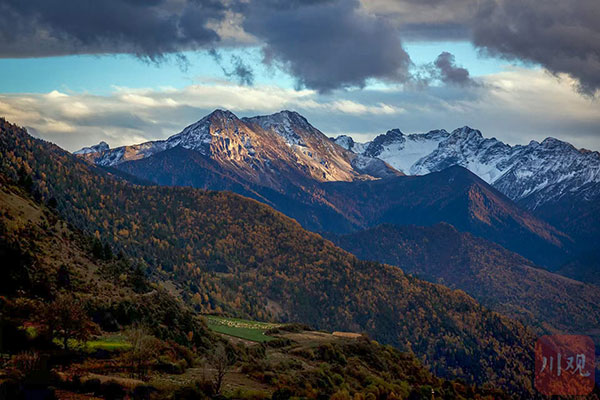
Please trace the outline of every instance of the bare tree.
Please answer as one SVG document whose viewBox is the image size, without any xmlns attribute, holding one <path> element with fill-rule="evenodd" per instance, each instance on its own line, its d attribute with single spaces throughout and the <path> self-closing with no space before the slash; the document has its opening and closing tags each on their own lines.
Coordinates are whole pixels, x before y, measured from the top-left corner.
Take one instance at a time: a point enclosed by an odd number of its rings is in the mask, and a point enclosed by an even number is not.
<svg viewBox="0 0 600 400">
<path fill-rule="evenodd" d="M 147 328 L 138 326 L 128 330 L 126 334 L 128 340 L 131 345 L 131 349 L 125 354 L 126 359 L 128 360 L 132 369 L 132 372 L 136 372 L 138 377 L 142 379 L 146 376 L 149 367 L 160 353 L 161 345 L 161 341 L 150 334 Z"/>
<path fill-rule="evenodd" d="M 216 394 L 220 394 L 225 376 L 229 372 L 235 361 L 233 357 L 229 355 L 223 344 L 219 343 L 215 348 L 210 354 L 208 358 L 209 363 L 214 367 L 215 373 L 213 384 L 214 391 Z"/>
</svg>

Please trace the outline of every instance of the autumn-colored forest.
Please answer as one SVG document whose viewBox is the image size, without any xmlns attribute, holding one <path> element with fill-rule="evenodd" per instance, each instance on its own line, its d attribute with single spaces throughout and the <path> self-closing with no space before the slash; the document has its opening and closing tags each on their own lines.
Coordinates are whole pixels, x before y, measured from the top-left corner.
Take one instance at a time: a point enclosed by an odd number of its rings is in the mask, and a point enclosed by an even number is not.
<svg viewBox="0 0 600 400">
<path fill-rule="evenodd" d="M 149 272 L 151 280 L 172 282 L 185 302 L 198 311 L 250 317 L 261 320 L 300 321 L 318 328 L 363 331 L 378 341 L 396 346 L 401 350 L 412 351 L 441 376 L 458 377 L 477 383 L 491 382 L 517 391 L 531 391 L 531 383 L 533 335 L 521 325 L 483 307 L 465 293 L 422 281 L 404 274 L 399 268 L 359 260 L 316 234 L 305 231 L 294 221 L 255 201 L 225 192 L 209 192 L 193 189 L 133 185 L 72 156 L 54 145 L 32 138 L 22 129 L 3 121 L 0 125 L 0 171 L 8 180 L 20 183 L 36 200 L 53 208 L 74 227 L 95 238 L 115 254 L 122 254 Z"/>
</svg>

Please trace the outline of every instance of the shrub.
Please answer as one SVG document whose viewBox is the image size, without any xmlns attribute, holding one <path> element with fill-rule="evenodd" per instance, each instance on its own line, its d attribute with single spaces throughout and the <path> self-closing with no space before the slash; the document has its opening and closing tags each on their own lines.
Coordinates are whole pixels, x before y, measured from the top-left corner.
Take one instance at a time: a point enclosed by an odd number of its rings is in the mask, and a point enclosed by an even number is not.
<svg viewBox="0 0 600 400">
<path fill-rule="evenodd" d="M 155 387 L 148 385 L 140 385 L 135 387 L 133 391 L 132 396 L 134 400 L 148 400 L 150 399 L 152 394 L 158 391 Z"/>
<path fill-rule="evenodd" d="M 29 376 L 34 372 L 39 370 L 41 366 L 41 362 L 40 358 L 39 353 L 35 352 L 22 352 L 12 357 L 11 361 L 9 365 L 13 375 L 18 378 L 22 379 Z"/>
<path fill-rule="evenodd" d="M 344 355 L 339 349 L 338 347 L 328 343 L 324 345 L 320 345 L 317 350 L 318 355 L 319 359 L 327 362 L 336 363 L 342 365 L 346 365 L 347 363 L 346 357 Z"/>
<path fill-rule="evenodd" d="M 278 338 L 273 340 L 266 342 L 266 345 L 271 348 L 279 348 L 291 345 L 291 340 L 289 339 L 282 338 Z"/>
<path fill-rule="evenodd" d="M 304 348 L 300 348 L 298 349 L 294 349 L 290 351 L 290 354 L 304 358 L 308 360 L 314 360 L 315 358 L 315 354 L 313 350 Z"/>
<path fill-rule="evenodd" d="M 294 393 L 288 388 L 279 388 L 274 392 L 272 396 L 272 400 L 288 400 L 292 397 Z"/>
<path fill-rule="evenodd" d="M 83 382 L 82 387 L 83 391 L 87 393 L 100 393 L 101 383 L 99 379 L 90 379 Z"/>
<path fill-rule="evenodd" d="M 96 393 L 102 396 L 107 400 L 120 400 L 124 398 L 126 394 L 125 390 L 120 384 L 115 381 L 109 381 L 101 385 L 100 389 L 101 393 Z"/>
<path fill-rule="evenodd" d="M 178 389 L 173 393 L 172 400 L 198 400 L 207 399 L 213 397 L 214 393 L 213 386 L 212 382 L 206 381 L 199 381 L 195 383 Z"/>
</svg>

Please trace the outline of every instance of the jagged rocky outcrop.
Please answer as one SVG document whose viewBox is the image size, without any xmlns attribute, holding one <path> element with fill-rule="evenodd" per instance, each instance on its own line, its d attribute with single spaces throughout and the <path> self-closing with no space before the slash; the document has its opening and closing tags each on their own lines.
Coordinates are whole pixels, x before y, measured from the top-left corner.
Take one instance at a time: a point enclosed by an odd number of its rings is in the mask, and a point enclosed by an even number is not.
<svg viewBox="0 0 600 400">
<path fill-rule="evenodd" d="M 360 144 L 343 135 L 333 140 L 349 150 L 369 157 L 381 159 L 400 171 L 408 175 L 423 175 L 457 165 L 467 168 L 513 200 L 532 210 L 547 202 L 556 201 L 568 193 L 573 193 L 600 181 L 600 153 L 577 149 L 570 144 L 553 138 L 548 138 L 540 143 L 532 141 L 527 145 L 510 146 L 494 138 L 485 138 L 480 131 L 465 126 L 450 132 L 443 130 L 435 130 L 427 133 L 406 135 L 397 129 L 391 130 L 368 143 Z M 584 196 L 595 199 L 600 193 L 587 189 Z"/>
<path fill-rule="evenodd" d="M 282 175 L 294 182 L 303 177 L 319 181 L 351 181 L 357 179 L 375 179 L 399 174 L 383 161 L 376 159 L 364 161 L 364 156 L 357 155 L 337 145 L 296 112 L 284 111 L 271 115 L 240 119 L 230 111 L 217 110 L 167 139 L 111 149 L 104 147 L 94 146 L 94 151 L 81 150 L 75 153 L 100 166 L 115 167 L 126 162 L 144 159 L 159 153 L 178 147 L 194 151 L 217 162 L 225 169 L 234 169 L 249 181 L 279 188 Z"/>
<path fill-rule="evenodd" d="M 102 141 L 98 144 L 93 146 L 87 147 L 85 147 L 73 153 L 76 155 L 82 155 L 105 152 L 109 150 L 109 146 L 106 142 Z"/>
</svg>

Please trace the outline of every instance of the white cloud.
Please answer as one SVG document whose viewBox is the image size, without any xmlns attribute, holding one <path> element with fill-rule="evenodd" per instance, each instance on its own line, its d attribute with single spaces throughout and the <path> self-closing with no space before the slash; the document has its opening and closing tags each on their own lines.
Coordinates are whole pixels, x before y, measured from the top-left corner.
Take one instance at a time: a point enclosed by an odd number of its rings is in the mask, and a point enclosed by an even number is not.
<svg viewBox="0 0 600 400">
<path fill-rule="evenodd" d="M 365 90 L 353 94 L 353 100 L 362 103 L 372 100 L 382 101 L 404 112 L 387 115 L 378 115 L 371 118 L 349 119 L 345 122 L 335 118 L 334 126 L 326 120 L 317 121 L 319 127 L 333 136 L 344 133 L 353 132 L 352 136 L 359 141 L 392 128 L 399 128 L 405 133 L 424 132 L 433 129 L 444 128 L 449 130 L 466 125 L 482 130 L 484 136 L 497 138 L 511 144 L 525 144 L 532 140 L 540 141 L 550 136 L 567 141 L 576 146 L 600 150 L 600 101 L 579 95 L 573 88 L 574 80 L 567 75 L 555 76 L 542 69 L 508 68 L 502 72 L 482 77 L 484 84 L 479 88 L 459 89 L 448 87 L 431 87 L 424 90 Z"/>
<path fill-rule="evenodd" d="M 406 132 L 421 132 L 438 128 L 453 129 L 460 126 L 469 125 L 481 129 L 486 136 L 494 136 L 510 143 L 526 143 L 531 139 L 540 140 L 552 136 L 572 142 L 575 146 L 600 149 L 600 103 L 578 95 L 572 88 L 573 80 L 564 76 L 558 78 L 543 71 L 513 68 L 484 77 L 485 85 L 467 90 L 448 87 L 432 87 L 422 90 L 384 88 L 344 91 L 328 96 L 319 95 L 316 91 L 287 89 L 271 86 L 240 86 L 222 82 L 207 82 L 178 89 L 170 88 L 153 89 L 116 87 L 111 95 L 101 96 L 84 93 L 63 93 L 56 90 L 46 94 L 0 94 L 0 115 L 11 121 L 30 128 L 36 135 L 52 141 L 69 150 L 74 150 L 103 140 L 114 146 L 129 144 L 168 137 L 217 108 L 229 109 L 241 116 L 272 113 L 284 109 L 295 110 L 306 116 L 312 124 L 331 136 L 350 133 L 361 142 L 396 126 Z"/>
<path fill-rule="evenodd" d="M 86 93 L 66 94 L 55 90 L 46 94 L 0 94 L 0 114 L 9 120 L 30 128 L 42 137 L 55 142 L 68 150 L 72 150 L 104 140 L 112 146 L 116 146 L 167 137 L 216 108 L 230 109 L 243 115 L 277 112 L 282 109 L 307 110 L 323 114 L 330 113 L 361 115 L 389 114 L 399 112 L 396 108 L 382 103 L 367 105 L 348 100 L 334 101 L 320 101 L 315 91 L 284 89 L 271 86 L 253 87 L 241 86 L 221 82 L 212 84 L 192 85 L 181 89 L 167 88 L 158 90 L 154 89 L 114 87 L 114 93 L 105 97 Z"/>
<path fill-rule="evenodd" d="M 398 114 L 404 111 L 402 108 L 397 108 L 383 103 L 379 103 L 373 106 L 369 106 L 362 104 L 349 100 L 339 100 L 325 106 L 334 111 L 340 111 L 344 113 L 351 114 L 372 114 L 376 115 L 385 114 L 391 115 L 394 114 Z"/>
</svg>

